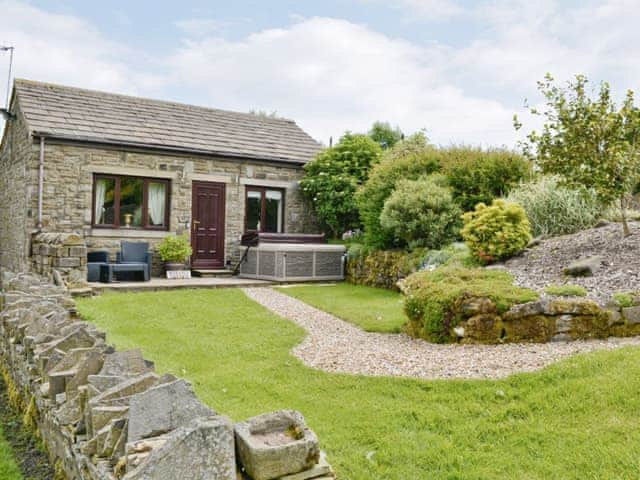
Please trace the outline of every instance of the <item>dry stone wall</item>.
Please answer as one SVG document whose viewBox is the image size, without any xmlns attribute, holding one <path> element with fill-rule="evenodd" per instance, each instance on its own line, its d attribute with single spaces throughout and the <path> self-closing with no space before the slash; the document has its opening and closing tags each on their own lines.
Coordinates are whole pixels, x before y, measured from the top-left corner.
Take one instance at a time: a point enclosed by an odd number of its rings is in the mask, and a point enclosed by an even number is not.
<svg viewBox="0 0 640 480">
<path fill-rule="evenodd" d="M 236 459 L 236 438 L 241 431 L 243 445 L 257 445 L 254 450 L 243 448 L 244 458 L 250 459 L 252 472 L 276 471 L 279 478 L 320 479 L 334 478 L 326 461 L 320 458 L 317 439 L 298 412 L 268 414 L 234 427 L 230 419 L 220 415 L 199 401 L 188 382 L 173 376 L 155 374 L 153 363 L 143 358 L 140 350 L 118 351 L 106 343 L 105 334 L 77 317 L 74 302 L 63 289 L 34 274 L 15 274 L 4 271 L 0 277 L 0 365 L 15 402 L 24 412 L 25 420 L 40 436 L 59 472 L 69 479 L 90 480 L 173 480 L 179 478 L 198 480 L 250 478 Z M 298 462 L 292 452 L 305 458 Z M 277 477 L 267 475 L 259 478 L 265 480 Z M 295 421 L 277 421 L 293 417 Z M 265 459 L 260 454 L 266 450 L 268 454 Z M 259 423 L 260 429 L 248 428 Z"/>
<path fill-rule="evenodd" d="M 450 332 L 453 342 L 456 338 L 462 343 L 520 343 L 583 340 L 593 338 L 624 337 L 640 335 L 640 306 L 623 307 L 613 304 L 602 307 L 592 300 L 583 298 L 559 297 L 549 297 L 536 301 L 512 306 L 506 313 L 499 313 L 496 305 L 491 299 L 484 297 L 469 297 L 457 303 L 454 311 L 449 313 L 456 321 Z"/>
<path fill-rule="evenodd" d="M 51 278 L 54 282 L 65 285 L 70 289 L 74 289 L 86 287 L 87 271 L 87 248 L 83 238 L 76 234 L 54 233 L 38 233 L 33 236 L 31 257 L 32 271 L 45 277 Z"/>
</svg>

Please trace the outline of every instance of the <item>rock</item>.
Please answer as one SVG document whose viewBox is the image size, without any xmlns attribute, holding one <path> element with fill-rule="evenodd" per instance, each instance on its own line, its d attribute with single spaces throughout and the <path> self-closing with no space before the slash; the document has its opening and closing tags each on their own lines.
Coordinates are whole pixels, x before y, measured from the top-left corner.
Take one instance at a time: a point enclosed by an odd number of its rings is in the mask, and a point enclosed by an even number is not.
<svg viewBox="0 0 640 480">
<path fill-rule="evenodd" d="M 545 306 L 544 313 L 548 315 L 562 315 L 566 314 L 575 315 L 600 315 L 603 313 L 603 309 L 595 302 L 593 300 L 581 298 L 556 298 L 549 302 Z"/>
<path fill-rule="evenodd" d="M 564 314 L 566 315 L 561 315 L 556 318 L 556 333 L 567 333 L 571 330 L 573 315 Z"/>
<path fill-rule="evenodd" d="M 135 469 L 128 471 L 122 480 L 174 480 L 184 478 L 191 480 L 236 480 L 236 468 L 233 427 L 229 419 L 221 416 L 197 419 L 185 426 L 177 429 L 166 436 L 166 442 L 161 446 L 153 449 L 138 465 Z"/>
<path fill-rule="evenodd" d="M 198 400 L 189 383 L 184 380 L 176 380 L 176 381 L 154 387 L 132 397 L 130 404 L 130 419 L 128 429 L 128 441 L 133 442 L 145 438 L 156 436 L 173 430 L 184 425 L 197 418 L 214 416 L 215 412 Z"/>
<path fill-rule="evenodd" d="M 501 338 L 502 326 L 501 318 L 495 314 L 479 314 L 468 319 L 464 325 L 465 333 L 465 341 L 476 341 L 482 343 L 499 343 Z"/>
<path fill-rule="evenodd" d="M 127 351 L 115 352 L 106 356 L 102 370 L 100 371 L 100 375 L 117 376 L 133 376 L 153 371 L 147 365 L 139 348 Z"/>
<path fill-rule="evenodd" d="M 513 305 L 510 309 L 505 315 L 505 319 L 510 320 L 514 318 L 525 317 L 529 316 L 540 315 L 544 313 L 550 301 L 546 300 L 539 300 L 536 301 L 520 304 Z"/>
<path fill-rule="evenodd" d="M 526 248 L 530 249 L 535 247 L 541 244 L 543 239 L 543 237 L 539 236 L 534 238 L 528 243 L 528 244 Z"/>
<path fill-rule="evenodd" d="M 92 404 L 98 404 L 119 398 L 128 397 L 144 391 L 158 383 L 159 379 L 158 375 L 151 373 L 147 373 L 142 375 L 128 379 L 106 390 L 99 395 L 91 399 L 89 403 Z"/>
<path fill-rule="evenodd" d="M 317 436 L 306 425 L 303 417 L 299 412 L 288 410 L 282 410 L 276 412 L 260 415 L 235 425 L 236 445 L 240 463 L 251 477 L 255 480 L 270 480 L 311 469 L 319 460 L 319 449 Z"/>
<path fill-rule="evenodd" d="M 464 300 L 460 305 L 460 310 L 462 314 L 466 317 L 470 317 L 481 314 L 488 314 L 496 312 L 496 305 L 489 298 L 483 297 L 472 297 Z"/>
<path fill-rule="evenodd" d="M 618 308 L 609 308 L 611 309 L 607 309 L 608 315 L 609 313 L 609 318 L 608 325 L 611 326 L 620 324 L 625 322 L 624 321 L 620 311 Z"/>
<path fill-rule="evenodd" d="M 578 277 L 587 277 L 592 276 L 600 269 L 602 262 L 602 256 L 594 256 L 583 259 L 581 259 L 570 264 L 564 269 L 564 273 L 571 276 Z"/>
<path fill-rule="evenodd" d="M 305 480 L 312 479 L 317 480 L 323 478 L 335 478 L 333 475 L 333 471 L 326 458 L 326 453 L 321 452 L 318 464 L 307 470 L 294 474 L 283 476 L 278 480 Z"/>
<path fill-rule="evenodd" d="M 110 422 L 113 420 L 124 418 L 129 409 L 125 406 L 98 406 L 91 408 L 91 426 L 92 432 L 97 433 Z"/>
<path fill-rule="evenodd" d="M 630 324 L 640 324 L 640 306 L 633 306 L 631 307 L 627 307 L 622 309 L 622 315 L 626 321 Z"/>
</svg>

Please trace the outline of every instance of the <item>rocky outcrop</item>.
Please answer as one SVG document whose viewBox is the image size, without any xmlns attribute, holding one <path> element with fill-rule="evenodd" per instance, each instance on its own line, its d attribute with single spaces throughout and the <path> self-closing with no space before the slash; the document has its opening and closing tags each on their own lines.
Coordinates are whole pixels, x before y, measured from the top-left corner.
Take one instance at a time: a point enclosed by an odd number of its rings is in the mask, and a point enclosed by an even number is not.
<svg viewBox="0 0 640 480">
<path fill-rule="evenodd" d="M 238 473 L 236 454 L 235 428 L 230 419 L 219 415 L 198 400 L 189 383 L 173 376 L 155 374 L 153 363 L 144 359 L 139 350 L 118 352 L 106 342 L 105 334 L 77 316 L 74 303 L 63 287 L 54 285 L 36 275 L 3 273 L 0 279 L 0 365 L 18 407 L 24 411 L 25 420 L 41 438 L 58 469 L 69 479 L 94 480 L 170 480 L 178 478 L 236 480 Z M 300 463 L 292 453 L 300 443 L 296 438 L 271 450 L 270 459 L 290 466 L 279 472 L 279 476 L 298 473 L 302 470 L 318 471 L 318 454 Z M 306 437 L 315 439 L 315 435 L 298 421 Z"/>
</svg>

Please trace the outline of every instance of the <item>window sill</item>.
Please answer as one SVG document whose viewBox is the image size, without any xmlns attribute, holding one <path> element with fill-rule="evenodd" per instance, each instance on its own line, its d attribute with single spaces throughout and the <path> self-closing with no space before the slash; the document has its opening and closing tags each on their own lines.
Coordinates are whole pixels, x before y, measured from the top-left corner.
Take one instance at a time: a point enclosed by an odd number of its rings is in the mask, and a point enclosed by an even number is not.
<svg viewBox="0 0 640 480">
<path fill-rule="evenodd" d="M 128 229 L 124 228 L 91 228 L 86 235 L 90 237 L 119 238 L 163 238 L 174 234 L 173 232 L 161 230 Z"/>
</svg>

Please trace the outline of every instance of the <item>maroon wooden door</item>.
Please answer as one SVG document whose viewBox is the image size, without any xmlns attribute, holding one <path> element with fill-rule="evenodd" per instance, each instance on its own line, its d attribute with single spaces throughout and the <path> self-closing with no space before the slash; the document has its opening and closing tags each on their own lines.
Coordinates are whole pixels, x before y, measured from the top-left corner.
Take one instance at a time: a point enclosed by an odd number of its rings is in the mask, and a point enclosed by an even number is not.
<svg viewBox="0 0 640 480">
<path fill-rule="evenodd" d="M 192 235 L 191 242 L 193 251 L 192 258 L 192 269 L 214 269 L 224 267 L 225 185 L 220 183 L 194 181 L 192 185 Z"/>
</svg>

